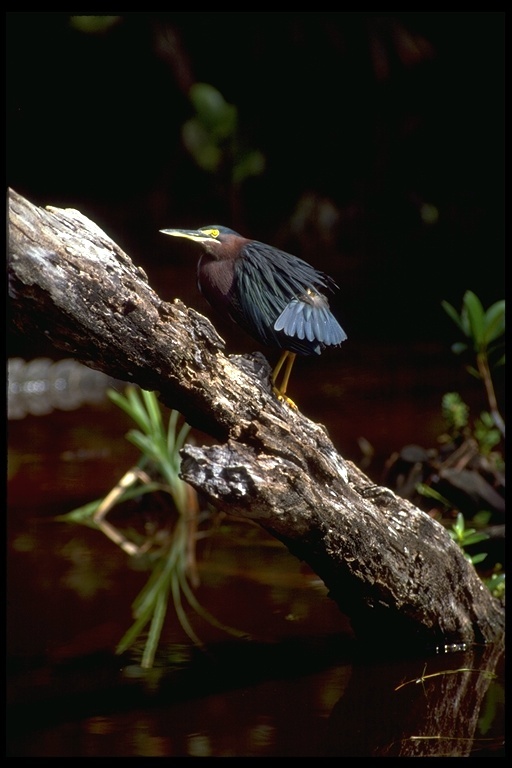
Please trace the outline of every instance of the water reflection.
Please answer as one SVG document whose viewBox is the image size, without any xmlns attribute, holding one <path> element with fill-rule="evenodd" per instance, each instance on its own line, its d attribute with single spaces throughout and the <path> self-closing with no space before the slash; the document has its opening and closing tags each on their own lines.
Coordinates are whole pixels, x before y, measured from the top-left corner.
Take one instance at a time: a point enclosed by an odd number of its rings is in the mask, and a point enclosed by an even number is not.
<svg viewBox="0 0 512 768">
<path fill-rule="evenodd" d="M 501 684 L 503 672 L 499 649 L 476 649 L 442 656 L 395 659 L 378 647 L 362 650 L 354 641 L 348 625 L 317 579 L 282 548 L 259 534 L 247 536 L 243 548 L 244 526 L 234 528 L 232 537 L 219 537 L 202 556 L 200 601 L 224 621 L 245 629 L 253 641 L 228 640 L 206 623 L 197 629 L 207 644 L 206 653 L 187 642 L 177 621 L 170 620 L 153 670 L 142 670 L 139 665 L 142 643 L 120 658 L 111 652 L 130 619 L 129 606 L 145 575 L 128 569 L 126 557 L 95 531 L 48 524 L 40 526 L 36 537 L 46 552 L 30 555 L 29 580 L 11 570 L 11 606 L 14 594 L 25 597 L 17 616 L 10 620 L 11 641 L 16 627 L 24 641 L 10 647 L 8 738 L 11 756 L 401 756 L 500 754 L 504 707 L 492 686 Z M 76 560 L 86 562 L 85 582 L 97 567 L 100 590 L 85 590 L 68 574 L 76 572 Z M 494 716 L 485 720 L 487 688 L 495 700 Z M 26 567 L 27 552 L 18 553 Z M 31 631 L 26 630 L 29 615 Z"/>
<path fill-rule="evenodd" d="M 78 684 L 74 694 L 59 691 L 58 703 L 46 700 L 36 708 L 15 708 L 10 715 L 10 754 L 17 756 L 349 756 L 500 756 L 503 748 L 498 733 L 504 722 L 498 711 L 491 729 L 485 727 L 486 700 L 480 700 L 477 692 L 481 681 L 487 687 L 481 657 L 473 675 L 466 671 L 476 658 L 463 654 L 441 659 L 356 661 L 334 664 L 329 651 L 324 661 L 326 669 L 311 673 L 311 666 L 317 665 L 324 646 L 316 639 L 314 653 L 306 641 L 292 646 L 290 664 L 279 651 L 274 659 L 272 649 L 211 649 L 213 662 L 192 664 L 180 674 L 162 674 L 159 685 L 146 686 L 144 680 L 127 679 L 97 662 L 87 673 L 96 675 L 96 684 L 88 690 L 74 666 L 53 673 L 53 683 L 62 686 L 66 677 Z M 412 685 L 396 689 L 408 678 Z M 421 680 L 428 669 L 429 677 Z"/>
</svg>

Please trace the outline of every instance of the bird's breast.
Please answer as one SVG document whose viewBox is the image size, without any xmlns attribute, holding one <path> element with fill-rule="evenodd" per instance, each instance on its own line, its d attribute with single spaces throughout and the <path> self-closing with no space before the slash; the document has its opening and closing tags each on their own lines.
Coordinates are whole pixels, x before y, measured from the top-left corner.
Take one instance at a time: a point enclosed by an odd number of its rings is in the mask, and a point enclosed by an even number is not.
<svg viewBox="0 0 512 768">
<path fill-rule="evenodd" d="M 235 272 L 233 261 L 221 261 L 213 260 L 202 257 L 198 265 L 198 285 L 199 289 L 208 302 L 215 308 L 222 311 L 222 310 L 231 306 L 234 294 Z"/>
</svg>

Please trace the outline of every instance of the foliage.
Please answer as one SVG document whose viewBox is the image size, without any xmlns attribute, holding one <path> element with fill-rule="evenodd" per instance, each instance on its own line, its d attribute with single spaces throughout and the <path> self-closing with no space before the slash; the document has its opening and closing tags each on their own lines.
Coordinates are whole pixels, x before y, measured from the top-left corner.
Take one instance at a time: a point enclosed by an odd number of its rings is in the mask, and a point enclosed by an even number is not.
<svg viewBox="0 0 512 768">
<path fill-rule="evenodd" d="M 447 435 L 440 435 L 440 441 L 445 442 L 473 436 L 476 441 L 482 454 L 488 456 L 501 442 L 502 436 L 490 413 L 483 410 L 471 426 L 469 407 L 462 399 L 459 393 L 449 392 L 442 397 L 442 413 L 447 429 Z"/>
<path fill-rule="evenodd" d="M 450 304 L 446 301 L 442 301 L 443 308 L 471 343 L 472 348 L 476 354 L 483 353 L 488 354 L 499 346 L 500 340 L 504 333 L 505 325 L 505 301 L 501 300 L 496 302 L 485 311 L 480 300 L 472 291 L 468 290 L 464 293 L 462 308 L 460 313 Z M 458 355 L 467 349 L 469 345 L 465 343 L 457 342 L 451 348 Z M 504 364 L 504 354 L 497 364 Z"/>
<path fill-rule="evenodd" d="M 71 28 L 84 34 L 105 34 L 109 32 L 111 28 L 120 23 L 122 17 L 118 15 L 99 15 L 86 14 L 82 15 L 70 15 L 69 22 Z"/>
<path fill-rule="evenodd" d="M 501 564 L 497 563 L 494 567 L 491 575 L 483 579 L 485 584 L 493 596 L 498 599 L 503 601 L 505 596 L 505 584 L 506 578 Z"/>
<path fill-rule="evenodd" d="M 478 726 L 481 736 L 486 736 L 490 729 L 495 718 L 499 706 L 505 704 L 505 692 L 502 684 L 493 679 L 489 686 L 484 701 L 484 705 L 480 713 L 478 721 Z"/>
<path fill-rule="evenodd" d="M 444 394 L 442 401 L 442 412 L 445 423 L 447 424 L 448 430 L 452 435 L 460 435 L 469 424 L 469 408 L 462 400 L 460 394 L 453 392 Z"/>
<path fill-rule="evenodd" d="M 198 166 L 209 173 L 215 173 L 221 170 L 228 170 L 231 184 L 239 184 L 249 177 L 261 174 L 264 170 L 265 160 L 261 152 L 250 148 L 240 139 L 238 109 L 233 105 L 228 103 L 217 89 L 207 83 L 196 83 L 190 88 L 189 97 L 196 114 L 184 124 L 182 131 L 183 142 Z"/>
<path fill-rule="evenodd" d="M 486 559 L 488 553 L 482 552 L 472 555 L 465 551 L 467 547 L 489 539 L 488 534 L 476 528 L 467 528 L 465 519 L 462 513 L 458 512 L 456 519 L 448 530 L 449 535 L 462 549 L 467 560 L 475 566 Z M 501 599 L 504 595 L 505 581 L 505 574 L 501 572 L 501 565 L 497 564 L 489 578 L 482 579 L 493 595 Z M 417 491 L 425 497 L 431 498 L 437 501 L 448 510 L 452 507 L 450 502 L 430 486 L 420 483 L 417 487 Z M 489 520 L 489 513 L 480 513 L 474 517 L 475 524 L 483 525 Z"/>
<path fill-rule="evenodd" d="M 476 356 L 476 368 L 470 365 L 466 368 L 470 374 L 482 380 L 484 384 L 489 405 L 491 418 L 501 435 L 505 436 L 505 425 L 498 408 L 491 372 L 491 365 L 495 367 L 502 366 L 505 361 L 505 355 L 500 353 L 504 343 L 505 323 L 505 301 L 501 300 L 494 303 L 485 311 L 480 300 L 473 292 L 468 290 L 464 295 L 460 314 L 448 301 L 443 301 L 442 305 L 447 314 L 451 318 L 468 341 L 453 343 L 452 350 L 456 355 L 471 350 Z"/>
<path fill-rule="evenodd" d="M 465 552 L 467 547 L 485 540 L 490 537 L 484 532 L 479 532 L 474 528 L 466 528 L 466 525 L 463 514 L 459 512 L 456 520 L 448 532 L 451 537 L 461 548 L 465 553 L 465 557 L 474 564 L 481 562 L 487 557 L 487 553 L 479 553 L 472 556 Z"/>
<path fill-rule="evenodd" d="M 133 603 L 134 623 L 119 642 L 116 652 L 121 653 L 133 645 L 149 623 L 149 629 L 140 666 L 148 668 L 153 665 L 170 598 L 183 629 L 194 643 L 202 645 L 187 616 L 183 600 L 200 616 L 218 628 L 237 636 L 245 636 L 241 632 L 222 624 L 199 604 L 193 592 L 196 581 L 194 549 L 197 535 L 197 514 L 194 491 L 179 477 L 180 458 L 179 453 L 188 436 L 189 427 L 185 424 L 178 428 L 179 413 L 172 410 L 166 430 L 163 422 L 159 405 L 154 393 L 127 387 L 125 396 L 113 390 L 109 393 L 112 400 L 130 416 L 139 428 L 130 430 L 126 437 L 141 450 L 141 458 L 136 468 L 125 475 L 131 481 L 118 484 L 119 492 L 114 489 L 102 500 L 97 500 L 71 512 L 60 519 L 70 522 L 77 522 L 101 528 L 129 554 L 147 554 L 148 543 L 137 546 L 109 524 L 107 528 L 102 525 L 103 518 L 113 505 L 140 498 L 147 493 L 163 493 L 170 497 L 177 517 L 171 534 L 156 551 L 148 554 L 151 574 L 146 584 Z M 142 483 L 135 485 L 135 478 L 142 478 Z M 112 505 L 103 503 L 109 498 L 113 499 Z"/>
<path fill-rule="evenodd" d="M 505 363 L 505 355 L 501 353 L 505 328 L 505 300 L 497 301 L 485 311 L 480 300 L 473 292 L 468 290 L 464 295 L 460 313 L 446 301 L 442 301 L 443 308 L 466 338 L 468 342 L 457 342 L 452 345 L 452 350 L 456 355 L 471 350 L 476 357 L 476 366 L 467 366 L 468 372 L 483 382 L 490 410 L 484 411 L 471 423 L 470 409 L 457 392 L 449 392 L 444 395 L 442 401 L 442 412 L 449 433 L 440 437 L 441 442 L 453 441 L 456 447 L 467 441 L 475 441 L 479 454 L 488 460 L 487 466 L 495 466 L 498 471 L 504 468 L 504 461 L 498 448 L 505 435 L 505 426 L 498 407 L 491 372 L 493 358 L 495 368 Z M 486 533 L 473 527 L 467 527 L 464 515 L 459 511 L 448 532 L 463 550 L 467 559 L 475 565 L 487 558 L 487 553 L 467 554 L 466 548 L 489 538 Z M 497 564 L 489 578 L 484 580 L 488 587 L 495 596 L 504 596 L 505 575 L 501 571 L 501 565 Z M 420 494 L 434 498 L 447 508 L 453 507 L 449 501 L 427 484 L 421 483 L 416 487 Z M 490 513 L 479 512 L 473 519 L 480 524 L 490 518 Z"/>
<path fill-rule="evenodd" d="M 434 501 L 435 505 L 429 512 L 440 517 L 452 539 L 460 546 L 468 560 L 476 566 L 488 558 L 488 551 L 468 552 L 468 548 L 490 539 L 491 523 L 500 525 L 503 520 L 504 460 L 502 450 L 505 433 L 504 423 L 497 404 L 491 370 L 505 362 L 500 350 L 503 345 L 505 302 L 498 301 L 485 311 L 474 292 L 465 291 L 460 314 L 448 302 L 443 302 L 444 309 L 467 340 L 453 344 L 452 349 L 456 354 L 467 352 L 476 356 L 476 366 L 468 366 L 467 371 L 483 383 L 489 408 L 474 418 L 469 407 L 457 392 L 448 392 L 443 396 L 441 406 L 446 432 L 439 436 L 440 449 L 415 453 L 423 458 L 407 471 L 403 463 L 397 467 L 402 476 L 401 487 Z M 500 563 L 496 562 L 491 571 L 482 577 L 492 594 L 501 599 L 504 594 L 505 576 Z"/>
</svg>

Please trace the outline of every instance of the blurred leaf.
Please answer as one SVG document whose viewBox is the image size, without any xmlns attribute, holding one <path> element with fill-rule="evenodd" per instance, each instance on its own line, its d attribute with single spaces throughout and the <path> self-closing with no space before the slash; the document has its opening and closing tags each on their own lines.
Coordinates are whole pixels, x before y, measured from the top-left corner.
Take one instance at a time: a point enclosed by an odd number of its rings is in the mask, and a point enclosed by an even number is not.
<svg viewBox="0 0 512 768">
<path fill-rule="evenodd" d="M 233 179 L 235 183 L 240 183 L 248 177 L 260 175 L 265 170 L 265 158 L 263 154 L 256 150 L 248 152 L 241 157 L 234 168 L 233 175 Z"/>
<path fill-rule="evenodd" d="M 460 316 L 456 309 L 447 301 L 443 300 L 441 304 L 443 308 L 448 315 L 464 334 L 467 335 Z"/>
<path fill-rule="evenodd" d="M 114 403 L 132 418 L 143 431 L 147 433 L 149 430 L 149 421 L 147 413 L 139 399 L 137 392 L 137 388 L 133 386 L 127 386 L 124 395 L 112 389 L 108 390 L 107 395 Z"/>
<path fill-rule="evenodd" d="M 463 300 L 463 311 L 466 311 L 469 323 L 471 333 L 476 349 L 481 349 L 484 342 L 484 327 L 485 327 L 483 306 L 478 298 L 472 291 L 468 290 L 464 295 Z"/>
<path fill-rule="evenodd" d="M 468 557 L 474 566 L 475 565 L 481 562 L 486 559 L 487 555 L 487 553 L 479 553 L 477 554 L 472 556 L 468 556 Z"/>
<path fill-rule="evenodd" d="M 461 539 L 464 533 L 465 525 L 464 517 L 461 512 L 459 512 L 455 521 L 452 526 L 452 531 L 449 532 L 452 538 L 457 539 Z"/>
<path fill-rule="evenodd" d="M 424 496 L 428 498 L 431 498 L 439 502 L 448 509 L 449 509 L 453 506 L 449 501 L 430 486 L 422 483 L 417 483 L 416 489 L 419 494 Z"/>
<path fill-rule="evenodd" d="M 469 418 L 469 407 L 462 399 L 459 393 L 453 392 L 449 392 L 444 395 L 442 399 L 442 413 L 449 429 L 458 432 L 467 426 Z"/>
<path fill-rule="evenodd" d="M 488 534 L 481 532 L 476 532 L 475 529 L 467 529 L 464 533 L 463 543 L 464 547 L 484 541 L 489 538 Z"/>
<path fill-rule="evenodd" d="M 505 703 L 505 693 L 502 685 L 493 681 L 488 688 L 485 696 L 484 705 L 481 710 L 480 716 L 478 722 L 478 726 L 481 736 L 486 736 L 492 725 L 498 709 L 498 705 Z"/>
<path fill-rule="evenodd" d="M 109 31 L 114 26 L 120 22 L 122 17 L 118 15 L 71 15 L 69 22 L 71 27 L 80 32 L 88 34 L 103 34 Z"/>
<path fill-rule="evenodd" d="M 208 132 L 218 139 L 226 139 L 235 134 L 237 126 L 238 115 L 236 107 L 228 103 L 217 89 L 210 85 L 205 83 L 197 83 L 191 86 L 189 93 L 189 97 L 197 113 L 197 117 L 200 122 Z"/>
<path fill-rule="evenodd" d="M 468 365 L 466 369 L 469 374 L 475 378 L 480 379 L 481 377 L 480 373 L 477 369 L 472 366 Z"/>
<path fill-rule="evenodd" d="M 190 153 L 199 167 L 208 172 L 215 172 L 220 165 L 222 158 L 222 153 L 218 146 L 213 142 L 209 133 L 204 127 L 195 117 L 185 122 L 182 129 L 182 136 L 185 147 Z"/>
<path fill-rule="evenodd" d="M 456 354 L 460 354 L 467 350 L 468 349 L 468 345 L 462 342 L 456 342 L 451 346 L 451 350 Z"/>
<path fill-rule="evenodd" d="M 238 111 L 235 105 L 228 103 L 216 88 L 206 83 L 196 83 L 189 89 L 189 97 L 196 114 L 184 123 L 182 130 L 183 143 L 199 167 L 209 173 L 215 173 L 222 169 L 228 171 L 233 185 L 238 185 L 248 177 L 261 174 L 265 166 L 265 159 L 263 154 L 257 150 L 245 149 L 238 135 Z"/>
<path fill-rule="evenodd" d="M 491 517 L 491 512 L 488 510 L 481 510 L 474 515 L 473 520 L 474 523 L 479 526 L 483 526 L 488 525 Z"/>
<path fill-rule="evenodd" d="M 486 344 L 490 344 L 490 343 L 504 334 L 505 330 L 505 301 L 501 300 L 489 307 L 485 314 L 485 328 L 484 337 Z"/>
</svg>

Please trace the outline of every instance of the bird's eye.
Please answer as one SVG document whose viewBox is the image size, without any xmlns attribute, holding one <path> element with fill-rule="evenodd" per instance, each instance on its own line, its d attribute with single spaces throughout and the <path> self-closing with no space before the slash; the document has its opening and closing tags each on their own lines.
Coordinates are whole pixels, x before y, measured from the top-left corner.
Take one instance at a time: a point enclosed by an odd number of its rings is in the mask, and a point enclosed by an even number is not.
<svg viewBox="0 0 512 768">
<path fill-rule="evenodd" d="M 218 229 L 212 228 L 213 229 L 203 230 L 206 234 L 207 234 L 214 238 L 216 238 L 218 237 L 220 233 Z"/>
</svg>

